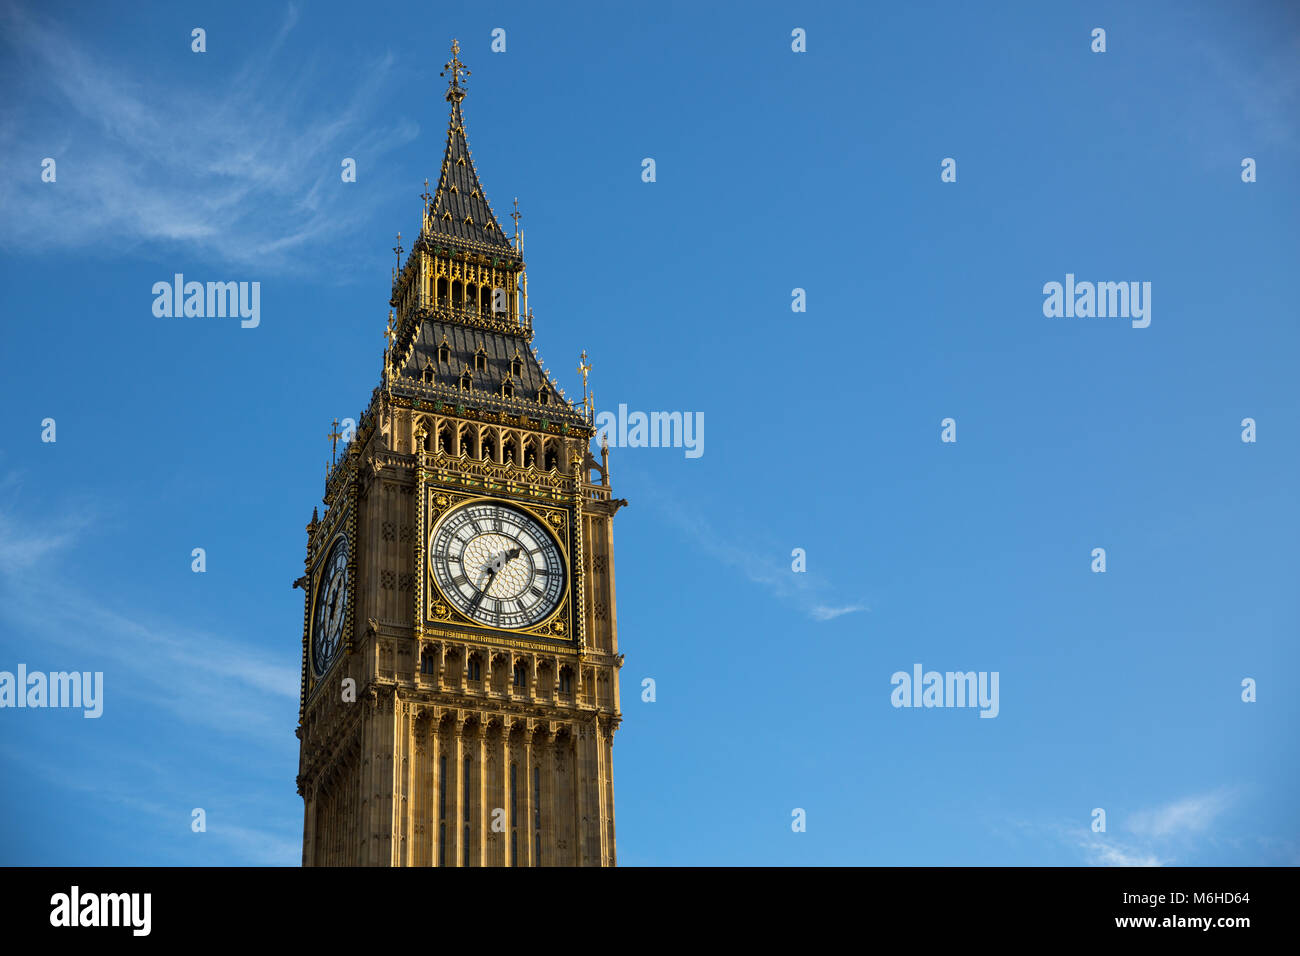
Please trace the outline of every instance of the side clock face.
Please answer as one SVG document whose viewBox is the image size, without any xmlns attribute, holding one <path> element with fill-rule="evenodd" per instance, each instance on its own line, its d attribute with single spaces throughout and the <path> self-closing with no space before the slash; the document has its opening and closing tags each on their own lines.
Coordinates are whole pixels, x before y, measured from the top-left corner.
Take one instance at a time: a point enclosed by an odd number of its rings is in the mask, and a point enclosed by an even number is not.
<svg viewBox="0 0 1300 956">
<path fill-rule="evenodd" d="M 432 575 L 445 598 L 464 615 L 485 626 L 513 629 L 528 627 L 544 621 L 560 606 L 565 586 L 564 563 L 559 546 L 539 521 L 520 509 L 491 501 L 467 504 L 450 512 L 436 527 L 430 538 L 430 563 Z"/>
<path fill-rule="evenodd" d="M 312 658 L 314 673 L 317 678 L 323 676 L 333 662 L 342 644 L 347 596 L 348 572 L 348 541 L 341 537 L 333 546 L 320 572 L 318 580 L 313 619 Z"/>
</svg>

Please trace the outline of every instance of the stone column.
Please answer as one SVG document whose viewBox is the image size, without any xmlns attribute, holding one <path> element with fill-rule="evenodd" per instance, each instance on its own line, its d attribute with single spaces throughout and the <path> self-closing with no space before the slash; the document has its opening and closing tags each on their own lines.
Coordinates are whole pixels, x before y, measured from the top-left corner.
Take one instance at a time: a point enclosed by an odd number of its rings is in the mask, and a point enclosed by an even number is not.
<svg viewBox="0 0 1300 956">
<path fill-rule="evenodd" d="M 533 825 L 534 809 L 532 783 L 533 751 L 533 729 L 531 721 L 526 721 L 523 735 L 523 758 L 521 762 L 522 778 L 520 782 L 523 796 L 523 818 L 521 822 L 522 835 L 521 862 L 526 866 L 534 866 L 533 837 Z"/>
<path fill-rule="evenodd" d="M 449 805 L 454 811 L 449 814 L 450 832 L 448 836 L 449 854 L 452 858 L 451 866 L 461 866 L 464 858 L 462 846 L 464 836 L 463 831 L 464 809 L 463 803 L 464 787 L 462 780 L 464 769 L 463 763 L 464 743 L 463 735 L 464 729 L 461 716 L 456 715 L 454 727 L 454 752 L 449 763 L 447 784 L 454 787 Z"/>
</svg>

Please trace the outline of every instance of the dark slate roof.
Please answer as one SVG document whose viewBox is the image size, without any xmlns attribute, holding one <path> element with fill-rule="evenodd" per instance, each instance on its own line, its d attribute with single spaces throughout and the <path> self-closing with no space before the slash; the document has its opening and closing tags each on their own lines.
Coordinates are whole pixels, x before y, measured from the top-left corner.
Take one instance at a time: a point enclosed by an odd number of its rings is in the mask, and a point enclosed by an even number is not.
<svg viewBox="0 0 1300 956">
<path fill-rule="evenodd" d="M 442 236 L 476 246 L 505 250 L 514 248 L 503 233 L 482 189 L 471 157 L 459 100 L 453 100 L 445 151 L 438 185 L 431 203 L 427 233 L 431 236 Z"/>
<path fill-rule="evenodd" d="M 470 407 L 498 410 L 526 411 L 531 415 L 561 422 L 583 423 L 581 411 L 572 408 L 553 380 L 549 380 L 528 342 L 523 337 L 426 317 L 419 329 L 396 386 L 406 385 L 416 392 L 424 386 L 423 373 L 426 366 L 433 365 L 434 389 L 447 400 L 447 390 L 455 391 L 455 401 Z M 473 389 L 469 392 L 459 391 L 460 378 L 467 365 L 472 372 Z M 481 346 L 487 357 L 487 371 L 475 371 L 475 356 Z M 509 376 L 515 387 L 515 396 L 512 400 L 502 397 L 502 384 Z M 550 404 L 542 405 L 536 400 L 544 382 L 551 392 Z M 450 352 L 450 362 L 438 362 L 438 350 L 445 339 Z M 521 363 L 521 375 L 510 376 L 511 364 L 517 353 Z"/>
</svg>

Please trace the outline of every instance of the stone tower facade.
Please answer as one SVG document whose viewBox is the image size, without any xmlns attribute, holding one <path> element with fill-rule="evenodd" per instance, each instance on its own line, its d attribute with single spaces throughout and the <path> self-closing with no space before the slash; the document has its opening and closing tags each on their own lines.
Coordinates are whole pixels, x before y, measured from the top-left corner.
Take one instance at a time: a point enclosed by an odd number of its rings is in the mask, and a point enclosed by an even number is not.
<svg viewBox="0 0 1300 956">
<path fill-rule="evenodd" d="M 624 502 L 611 497 L 607 449 L 592 457 L 593 400 L 573 404 L 542 366 L 535 351 L 517 212 L 513 237 L 505 236 L 481 188 L 468 146 L 462 111 L 465 71 L 455 44 L 446 71 L 451 120 L 436 193 L 424 192 L 423 227 L 393 279 L 382 379 L 326 480 L 323 516 L 314 512 L 307 531 L 301 701 L 298 789 L 305 802 L 303 865 L 519 866 L 616 864 L 612 745 L 620 714 L 612 519 Z"/>
</svg>

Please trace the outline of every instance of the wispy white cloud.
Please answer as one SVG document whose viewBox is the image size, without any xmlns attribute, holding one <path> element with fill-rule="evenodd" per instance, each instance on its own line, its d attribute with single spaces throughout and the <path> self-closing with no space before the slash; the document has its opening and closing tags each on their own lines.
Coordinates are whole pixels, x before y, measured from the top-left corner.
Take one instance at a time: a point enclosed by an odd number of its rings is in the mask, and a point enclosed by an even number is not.
<svg viewBox="0 0 1300 956">
<path fill-rule="evenodd" d="M 165 709 L 180 719 L 265 740 L 265 734 L 281 734 L 284 704 L 297 698 L 300 675 L 297 666 L 283 654 L 275 655 L 254 644 L 205 631 L 186 623 L 152 620 L 148 614 L 111 607 L 82 590 L 58 567 L 58 558 L 75 545 L 94 517 L 89 507 L 79 507 L 76 518 L 60 517 L 27 522 L 0 510 L 0 613 L 14 631 L 46 654 L 54 646 L 104 664 L 106 692 L 143 700 Z M 202 667 L 195 667 L 196 652 L 201 651 Z"/>
<path fill-rule="evenodd" d="M 133 843 L 151 833 L 150 862 L 174 865 L 207 864 L 226 857 L 214 853 L 207 841 L 221 843 L 232 861 L 247 865 L 294 866 L 301 864 L 300 819 L 294 797 L 284 800 L 282 764 L 273 760 L 264 768 L 250 768 L 245 747 L 234 750 L 243 771 L 268 775 L 252 787 L 231 780 L 218 761 L 204 761 L 204 766 L 178 775 L 174 763 L 141 758 L 137 746 L 108 747 L 102 739 L 90 742 L 82 738 L 65 741 L 67 747 L 52 755 L 47 749 L 15 746 L 16 741 L 0 741 L 0 765 L 20 767 L 23 780 L 36 780 L 65 793 L 80 814 L 95 815 L 95 826 L 120 828 L 124 812 L 132 821 Z M 191 827 L 196 802 L 205 810 L 206 830 L 197 834 Z M 75 857 L 59 864 L 82 865 Z"/>
<path fill-rule="evenodd" d="M 295 74 L 270 69 L 299 17 L 291 4 L 268 48 L 249 50 L 247 63 L 230 78 L 213 70 L 205 83 L 159 82 L 157 65 L 112 63 L 109 54 L 57 22 L 13 5 L 0 10 L 0 48 L 11 76 L 23 75 L 22 98 L 14 96 L 0 121 L 0 151 L 11 157 L 26 157 L 33 174 L 0 176 L 0 244 L 24 250 L 90 248 L 109 238 L 114 249 L 141 244 L 169 245 L 234 263 L 273 269 L 300 269 L 331 260 L 329 256 L 293 256 L 310 243 L 346 237 L 363 214 L 339 179 L 342 157 L 356 157 L 364 175 L 365 163 L 415 138 L 419 127 L 407 120 L 376 123 L 382 93 L 393 81 L 394 57 L 378 56 L 345 83 L 326 69 L 303 62 Z M 57 183 L 39 182 L 40 161 L 47 156 L 57 160 Z"/>
<path fill-rule="evenodd" d="M 236 760 L 243 773 L 283 781 L 294 767 L 292 739 L 286 730 L 296 711 L 299 674 L 291 653 L 276 655 L 255 644 L 144 613 L 111 606 L 78 586 L 71 557 L 96 525 L 97 510 L 90 503 L 60 510 L 76 517 L 36 516 L 0 510 L 0 631 L 7 656 L 21 647 L 28 663 L 56 659 L 66 666 L 103 670 L 106 717 L 118 701 L 139 701 L 146 721 L 156 712 L 168 725 L 169 747 L 198 739 L 205 741 L 205 756 L 180 775 L 164 749 L 140 748 L 138 740 L 114 737 L 108 728 L 126 725 L 76 720 L 75 732 L 54 749 L 7 740 L 0 748 L 0 763 L 21 765 L 24 778 L 41 779 L 87 811 L 119 823 L 123 811 L 161 841 L 152 851 L 178 863 L 204 863 L 215 857 L 257 865 L 297 865 L 300 861 L 299 824 L 287 812 L 282 788 L 248 790 L 231 783 L 222 766 Z M 206 834 L 190 833 L 190 809 L 197 804 L 209 810 Z M 22 484 L 12 473 L 0 476 L 0 490 Z"/>
<path fill-rule="evenodd" d="M 1228 789 L 1220 789 L 1208 793 L 1186 797 L 1154 808 L 1138 810 L 1125 816 L 1110 814 L 1108 832 L 1094 832 L 1089 823 L 1037 823 L 1017 820 L 1014 825 L 1019 830 L 1080 850 L 1084 864 L 1097 866 L 1155 867 L 1168 865 L 1200 850 L 1195 841 L 1208 831 L 1214 822 L 1235 800 L 1234 792 Z"/>
<path fill-rule="evenodd" d="M 1164 865 L 1160 858 L 1150 851 L 1128 846 L 1118 842 L 1098 839 L 1089 839 L 1080 842 L 1089 864 L 1097 866 L 1132 867 L 1158 867 Z"/>
<path fill-rule="evenodd" d="M 735 536 L 720 534 L 708 520 L 697 514 L 691 513 L 679 503 L 651 489 L 646 489 L 651 501 L 684 533 L 703 551 L 715 559 L 735 568 L 751 581 L 763 587 L 776 598 L 796 606 L 815 621 L 826 622 L 848 614 L 870 610 L 864 603 L 832 604 L 825 600 L 824 593 L 828 586 L 824 581 L 793 571 L 790 560 L 746 542 L 735 543 Z"/>
<path fill-rule="evenodd" d="M 1226 791 L 1217 791 L 1211 793 L 1190 797 L 1154 809 L 1137 812 L 1127 819 L 1127 829 L 1142 836 L 1160 838 L 1205 831 L 1213 822 L 1231 803 L 1231 795 Z"/>
<path fill-rule="evenodd" d="M 217 823 L 208 832 L 214 837 L 223 841 L 252 865 L 265 866 L 298 866 L 302 860 L 302 844 L 299 839 L 287 838 L 281 833 L 264 829 L 239 826 Z"/>
<path fill-rule="evenodd" d="M 37 529 L 27 528 L 17 525 L 6 513 L 0 512 L 0 574 L 12 575 L 37 565 L 49 557 L 68 547 L 85 526 L 85 518 L 77 515 L 59 517 L 51 526 Z"/>
<path fill-rule="evenodd" d="M 852 604 L 838 607 L 834 607 L 823 605 L 817 605 L 810 609 L 811 616 L 818 621 L 829 621 L 844 615 L 870 609 L 866 605 L 858 604 Z"/>
<path fill-rule="evenodd" d="M 1212 30 L 1201 34 L 1195 50 L 1208 73 L 1212 75 L 1225 107 L 1222 111 L 1207 110 L 1206 104 L 1197 102 L 1201 120 L 1208 114 L 1226 118 L 1209 131 L 1218 145 L 1229 135 L 1244 143 L 1255 143 L 1270 149 L 1294 153 L 1300 146 L 1295 117 L 1300 111 L 1300 72 L 1294 68 L 1300 56 L 1300 32 L 1280 28 L 1266 50 L 1260 55 L 1247 56 L 1239 50 L 1224 50 L 1221 33 Z"/>
</svg>

